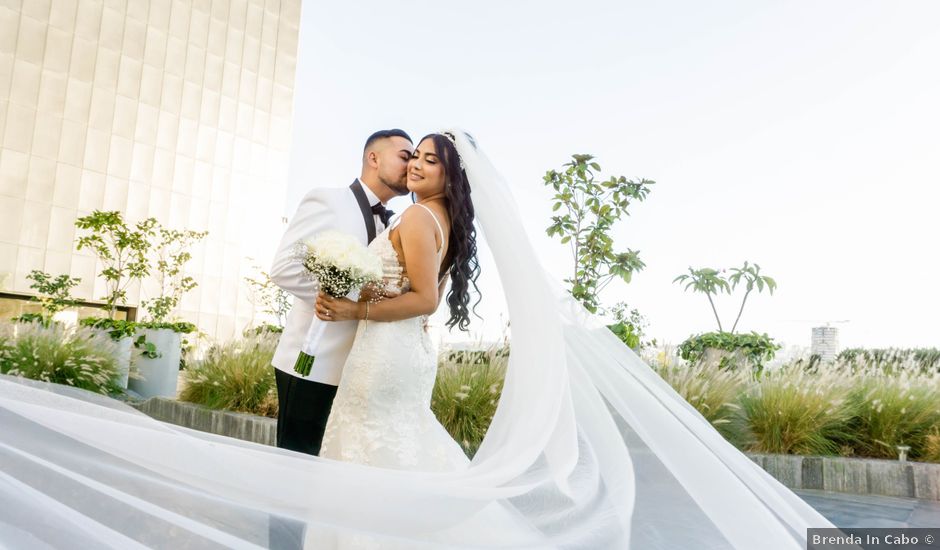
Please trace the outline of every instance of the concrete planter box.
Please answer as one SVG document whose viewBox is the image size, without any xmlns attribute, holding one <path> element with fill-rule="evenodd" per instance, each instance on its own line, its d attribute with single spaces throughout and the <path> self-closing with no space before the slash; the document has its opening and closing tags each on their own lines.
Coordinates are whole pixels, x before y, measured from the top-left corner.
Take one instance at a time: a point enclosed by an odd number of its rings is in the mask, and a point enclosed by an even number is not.
<svg viewBox="0 0 940 550">
<path fill-rule="evenodd" d="M 747 453 L 751 459 L 784 485 L 792 489 L 810 489 L 862 495 L 878 495 L 940 501 L 940 464 L 854 458 L 763 454 Z M 211 410 L 199 405 L 162 398 L 154 398 L 131 405 L 158 420 L 216 434 L 274 446 L 276 439 L 276 419 L 225 411 Z"/>
<path fill-rule="evenodd" d="M 200 405 L 159 397 L 155 397 L 142 402 L 128 403 L 142 412 L 160 421 L 215 434 L 273 446 L 276 442 L 276 419 L 241 413 L 209 409 Z"/>
<path fill-rule="evenodd" d="M 154 358 L 148 358 L 142 355 L 138 356 L 137 361 L 138 376 L 131 380 L 128 388 L 145 398 L 154 397 L 166 397 L 175 398 L 177 393 L 177 384 L 181 353 L 181 338 L 180 334 L 170 329 L 143 329 L 137 331 L 136 337 L 145 336 L 147 342 L 153 343 L 161 356 Z"/>
<path fill-rule="evenodd" d="M 857 458 L 781 455 L 749 454 L 748 456 L 774 477 L 791 489 L 811 489 L 863 495 L 879 495 L 940 501 L 940 464 Z"/>
</svg>

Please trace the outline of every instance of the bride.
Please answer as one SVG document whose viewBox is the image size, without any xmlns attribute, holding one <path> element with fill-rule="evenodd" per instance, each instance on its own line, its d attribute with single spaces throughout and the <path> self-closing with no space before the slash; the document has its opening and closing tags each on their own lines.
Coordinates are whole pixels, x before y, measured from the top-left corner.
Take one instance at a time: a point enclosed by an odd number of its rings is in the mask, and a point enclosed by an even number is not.
<svg viewBox="0 0 940 550">
<path fill-rule="evenodd" d="M 407 170 L 408 187 L 418 201 L 371 243 L 370 248 L 383 262 L 383 286 L 365 295 L 389 298 L 380 301 L 335 299 L 322 292 L 317 301 L 317 316 L 324 321 L 361 320 L 327 424 L 320 456 L 382 467 L 429 471 L 455 469 L 469 460 L 434 417 L 430 405 L 438 364 L 426 328 L 427 319 L 438 307 L 448 272 L 452 283 L 447 299 L 451 311 L 447 326 L 465 329 L 469 324 L 469 284 L 474 284 L 479 273 L 470 189 L 453 143 L 443 133 L 424 137 L 414 151 Z"/>
<path fill-rule="evenodd" d="M 288 527 L 269 540 L 269 525 L 301 521 L 319 537 L 309 538 L 307 548 L 331 548 L 334 540 L 364 540 L 379 548 L 674 548 L 805 549 L 807 527 L 832 527 L 828 521 L 739 452 L 612 333 L 552 281 L 527 240 L 508 187 L 468 134 L 456 131 L 423 139 L 411 168 L 418 205 L 408 209 L 400 223 L 371 245 L 384 259 L 388 298 L 374 303 L 320 299 L 320 318 L 361 318 L 357 340 L 345 368 L 320 458 L 161 424 L 115 401 L 71 388 L 0 376 L 0 546 L 35 548 L 241 548 L 278 547 L 292 535 Z M 493 422 L 473 460 L 467 461 L 427 409 L 434 365 L 422 321 L 441 298 L 440 274 L 449 271 L 454 282 L 448 298 L 452 323 L 467 319 L 467 289 L 475 276 L 470 219 L 474 214 L 493 254 L 512 322 L 512 347 L 505 384 Z M 454 201 L 457 187 L 467 192 Z"/>
</svg>

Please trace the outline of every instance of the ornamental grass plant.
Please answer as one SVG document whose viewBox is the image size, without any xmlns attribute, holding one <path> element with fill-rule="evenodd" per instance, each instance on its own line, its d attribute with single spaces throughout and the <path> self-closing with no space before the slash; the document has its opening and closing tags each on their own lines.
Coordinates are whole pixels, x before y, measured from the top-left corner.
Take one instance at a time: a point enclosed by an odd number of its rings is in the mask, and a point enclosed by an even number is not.
<svg viewBox="0 0 940 550">
<path fill-rule="evenodd" d="M 278 340 L 279 335 L 263 332 L 258 334 L 248 335 L 242 339 L 212 346 L 201 360 L 196 361 L 183 372 L 185 385 L 180 395 L 180 400 L 200 404 L 210 408 L 250 413 L 271 417 L 277 416 L 277 398 L 275 378 L 271 362 Z"/>
<path fill-rule="evenodd" d="M 852 378 L 855 382 L 851 399 L 857 415 L 851 444 L 855 454 L 879 458 L 897 458 L 899 453 L 898 446 L 910 446 L 910 459 L 916 459 L 933 454 L 928 443 L 928 437 L 940 427 L 940 373 L 905 369 L 887 372 L 876 366 L 855 371 Z"/>
<path fill-rule="evenodd" d="M 773 371 L 766 371 L 757 383 L 753 384 L 740 397 L 741 410 L 746 420 L 749 440 L 744 447 L 753 452 L 813 455 L 838 455 L 843 444 L 853 439 L 852 426 L 856 413 L 853 401 L 849 399 L 852 389 L 852 380 L 839 371 L 824 371 L 812 373 L 792 364 Z"/>
<path fill-rule="evenodd" d="M 107 335 L 83 326 L 69 327 L 59 323 L 51 323 L 47 326 L 38 322 L 23 323 L 0 323 L 0 373 L 71 386 L 102 394 L 121 393 L 121 389 L 116 382 L 120 377 L 114 342 Z"/>
<path fill-rule="evenodd" d="M 502 389 L 508 361 L 508 347 L 495 346 L 486 350 L 446 352 L 440 355 L 438 373 L 432 395 L 431 408 L 443 426 L 461 446 L 470 458 L 476 453 L 494 416 Z"/>
<path fill-rule="evenodd" d="M 723 368 L 720 360 L 703 360 L 690 364 L 678 364 L 658 363 L 654 364 L 654 370 L 678 393 L 701 414 L 728 440 L 738 444 L 744 441 L 746 436 L 738 398 L 746 390 L 753 379 L 750 371 L 743 369 L 731 369 Z"/>
</svg>

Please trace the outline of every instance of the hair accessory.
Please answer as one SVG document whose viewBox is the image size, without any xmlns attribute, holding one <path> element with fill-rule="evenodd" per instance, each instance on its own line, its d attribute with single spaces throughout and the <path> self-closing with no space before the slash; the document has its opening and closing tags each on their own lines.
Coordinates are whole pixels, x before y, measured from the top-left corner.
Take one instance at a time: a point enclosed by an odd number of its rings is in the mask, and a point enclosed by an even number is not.
<svg viewBox="0 0 940 550">
<path fill-rule="evenodd" d="M 460 168 L 465 171 L 466 167 L 465 164 L 457 149 L 456 138 L 451 132 L 445 131 L 441 131 L 440 134 L 446 137 L 450 141 L 451 141 L 455 148 L 455 152 L 457 152 Z"/>
</svg>

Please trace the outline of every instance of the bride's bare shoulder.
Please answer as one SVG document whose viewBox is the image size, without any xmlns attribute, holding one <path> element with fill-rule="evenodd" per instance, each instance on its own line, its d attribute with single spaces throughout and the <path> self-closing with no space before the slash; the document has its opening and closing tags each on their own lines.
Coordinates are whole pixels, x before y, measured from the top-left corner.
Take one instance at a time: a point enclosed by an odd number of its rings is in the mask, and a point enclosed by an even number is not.
<svg viewBox="0 0 940 550">
<path fill-rule="evenodd" d="M 435 227 L 434 216 L 438 214 L 433 214 L 420 205 L 414 204 L 408 207 L 402 212 L 399 227 L 408 226 L 412 228 L 421 229 L 431 228 Z"/>
</svg>

